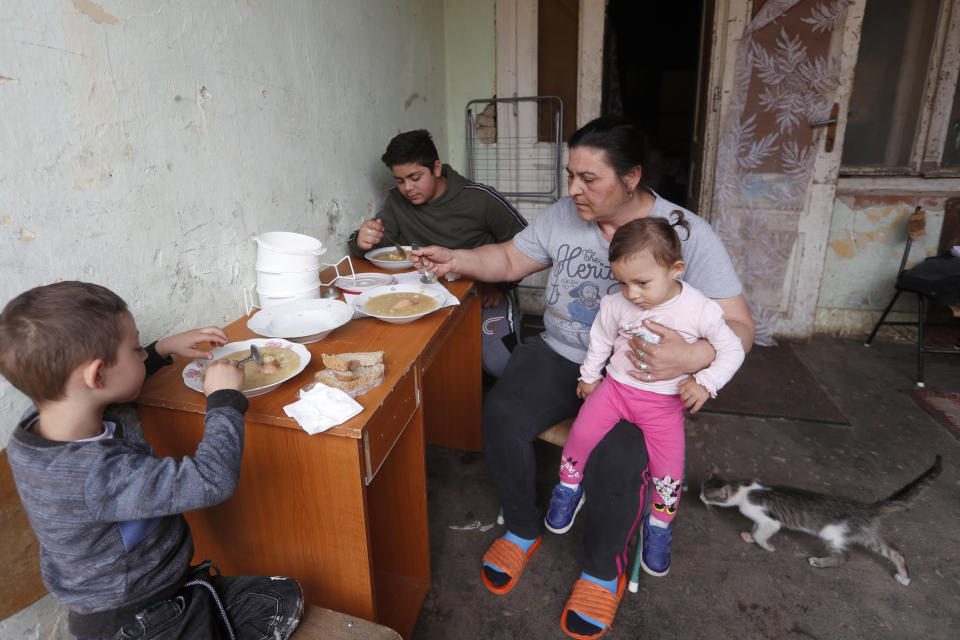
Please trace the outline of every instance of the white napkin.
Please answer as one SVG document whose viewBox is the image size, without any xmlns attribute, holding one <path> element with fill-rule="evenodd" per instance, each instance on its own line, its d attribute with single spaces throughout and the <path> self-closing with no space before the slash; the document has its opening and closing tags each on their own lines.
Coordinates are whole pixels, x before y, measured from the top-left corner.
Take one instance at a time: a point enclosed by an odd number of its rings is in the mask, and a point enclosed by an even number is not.
<svg viewBox="0 0 960 640">
<path fill-rule="evenodd" d="M 362 411 L 363 407 L 343 391 L 317 382 L 308 390 L 301 389 L 299 393 L 300 400 L 284 407 L 285 413 L 297 421 L 305 431 L 312 435 L 325 431 L 348 420 Z"/>
</svg>

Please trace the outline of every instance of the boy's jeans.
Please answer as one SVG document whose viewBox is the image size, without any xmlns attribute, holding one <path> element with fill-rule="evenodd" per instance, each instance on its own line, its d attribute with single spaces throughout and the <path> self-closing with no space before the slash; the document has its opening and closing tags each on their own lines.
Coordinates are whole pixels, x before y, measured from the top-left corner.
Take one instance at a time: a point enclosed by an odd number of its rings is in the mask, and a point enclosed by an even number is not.
<svg viewBox="0 0 960 640">
<path fill-rule="evenodd" d="M 297 626 L 303 609 L 302 592 L 296 580 L 279 577 L 210 575 L 208 565 L 204 563 L 189 577 L 186 584 L 173 598 L 159 602 L 138 613 L 135 621 L 125 624 L 110 640 L 183 638 L 189 640 L 226 639 L 247 640 L 276 639 L 285 640 Z M 229 621 L 230 628 L 224 623 L 224 615 Z"/>
</svg>

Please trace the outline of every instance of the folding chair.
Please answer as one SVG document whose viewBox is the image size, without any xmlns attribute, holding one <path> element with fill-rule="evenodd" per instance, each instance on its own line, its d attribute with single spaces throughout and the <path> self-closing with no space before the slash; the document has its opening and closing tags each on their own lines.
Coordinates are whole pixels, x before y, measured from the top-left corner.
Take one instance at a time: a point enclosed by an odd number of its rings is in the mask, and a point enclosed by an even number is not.
<svg viewBox="0 0 960 640">
<path fill-rule="evenodd" d="M 960 326 L 957 321 L 960 316 L 960 257 L 951 256 L 951 248 L 960 244 L 960 198 L 950 198 L 946 204 L 943 225 L 936 255 L 908 269 L 905 268 L 914 239 L 925 234 L 925 212 L 918 206 L 908 221 L 908 237 L 895 282 L 895 293 L 864 344 L 869 347 L 881 324 L 915 326 L 917 330 L 916 348 L 917 352 L 916 388 L 924 388 L 924 354 L 932 353 L 960 355 L 960 341 L 951 348 L 927 346 L 925 342 L 925 326 Z M 886 321 L 886 317 L 903 291 L 916 294 L 918 302 L 916 321 Z M 950 308 L 953 319 L 947 322 L 927 322 L 928 303 Z"/>
</svg>

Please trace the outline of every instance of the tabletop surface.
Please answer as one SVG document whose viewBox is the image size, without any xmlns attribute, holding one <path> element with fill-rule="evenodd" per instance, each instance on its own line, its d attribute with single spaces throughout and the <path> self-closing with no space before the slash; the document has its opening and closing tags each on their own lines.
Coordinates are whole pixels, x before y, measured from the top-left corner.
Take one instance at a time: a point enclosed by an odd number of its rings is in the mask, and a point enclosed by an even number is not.
<svg viewBox="0 0 960 640">
<path fill-rule="evenodd" d="M 320 355 L 384 350 L 385 382 L 355 399 L 365 408 L 359 415 L 323 433 L 361 439 L 366 422 L 428 346 L 431 340 L 458 312 L 459 306 L 441 308 L 408 324 L 392 324 L 370 317 L 354 318 L 320 341 L 304 345 L 311 353 L 311 360 L 302 372 L 266 394 L 249 399 L 250 405 L 246 415 L 248 421 L 295 429 L 302 428 L 283 412 L 283 407 L 296 401 L 298 390 L 314 381 L 314 374 L 324 368 Z M 174 365 L 163 368 L 147 379 L 138 400 L 140 404 L 203 414 L 207 406 L 204 395 L 187 387 L 182 378 L 182 371 L 191 360 L 174 356 Z M 251 315 L 240 318 L 223 328 L 232 342 L 261 337 L 246 326 Z M 447 282 L 441 278 L 441 283 L 461 301 L 470 291 L 474 281 L 463 279 Z M 357 272 L 383 272 L 367 262 L 358 260 Z"/>
</svg>

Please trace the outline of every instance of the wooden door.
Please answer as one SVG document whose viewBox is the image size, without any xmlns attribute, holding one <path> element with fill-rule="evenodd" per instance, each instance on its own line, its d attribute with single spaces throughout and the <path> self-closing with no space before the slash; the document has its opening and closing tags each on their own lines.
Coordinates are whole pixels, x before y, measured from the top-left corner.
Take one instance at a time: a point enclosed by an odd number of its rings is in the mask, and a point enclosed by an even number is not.
<svg viewBox="0 0 960 640">
<path fill-rule="evenodd" d="M 735 31 L 714 38 L 712 61 L 723 66 L 712 73 L 708 93 L 722 100 L 721 114 L 708 118 L 707 131 L 717 131 L 716 150 L 705 149 L 704 167 L 714 179 L 700 191 L 709 198 L 709 207 L 702 207 L 723 240 L 734 261 L 757 325 L 757 344 L 773 344 L 773 336 L 808 339 L 812 334 L 839 169 L 843 136 L 865 0 L 784 0 L 766 2 L 743 28 L 737 20 L 727 21 Z M 720 17 L 751 15 L 751 0 L 718 3 L 715 27 Z M 810 126 L 829 119 L 836 114 L 832 125 Z"/>
</svg>

